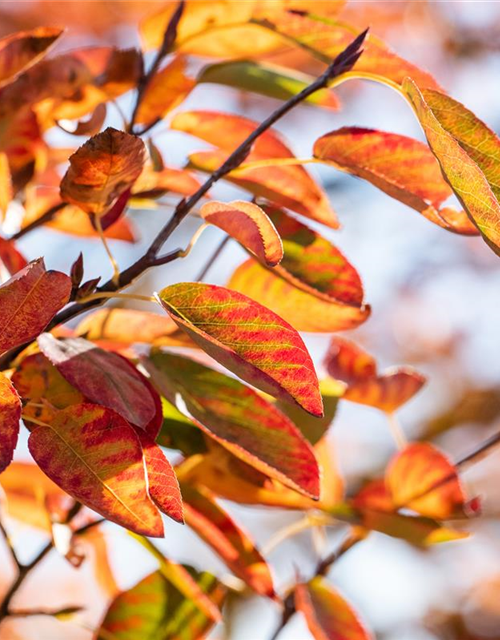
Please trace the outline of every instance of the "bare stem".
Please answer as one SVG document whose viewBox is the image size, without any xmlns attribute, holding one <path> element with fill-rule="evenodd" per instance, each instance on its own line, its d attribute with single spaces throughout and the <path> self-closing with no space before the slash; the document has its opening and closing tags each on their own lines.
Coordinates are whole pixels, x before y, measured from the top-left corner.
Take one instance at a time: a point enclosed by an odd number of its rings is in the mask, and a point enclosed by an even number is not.
<svg viewBox="0 0 500 640">
<path fill-rule="evenodd" d="M 231 239 L 230 236 L 226 236 L 219 244 L 202 269 L 195 280 L 200 283 L 205 277 L 208 272 L 215 262 L 220 256 L 225 247 Z"/>
<path fill-rule="evenodd" d="M 391 434 L 397 447 L 401 451 L 406 447 L 408 443 L 407 439 L 400 423 L 395 413 L 393 412 L 387 412 L 386 415 L 388 422 Z"/>
</svg>

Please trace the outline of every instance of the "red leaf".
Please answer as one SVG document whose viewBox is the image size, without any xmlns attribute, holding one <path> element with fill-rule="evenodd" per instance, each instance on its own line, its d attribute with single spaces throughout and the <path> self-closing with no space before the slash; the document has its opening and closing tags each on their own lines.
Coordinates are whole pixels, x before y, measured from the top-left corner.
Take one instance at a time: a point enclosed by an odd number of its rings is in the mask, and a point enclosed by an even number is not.
<svg viewBox="0 0 500 640">
<path fill-rule="evenodd" d="M 86 403 L 72 406 L 58 412 L 49 425 L 36 427 L 31 433 L 28 443 L 30 451 L 38 465 L 52 480 L 73 497 L 110 520 L 140 534 L 156 537 L 163 537 L 163 527 L 160 514 L 149 498 L 145 476 L 142 449 L 133 428 L 117 413 L 104 407 Z"/>
<path fill-rule="evenodd" d="M 68 302 L 72 287 L 71 280 L 67 275 L 57 271 L 46 271 L 43 258 L 32 262 L 0 287 L 0 351 L 4 351 L 30 341 L 37 337 L 45 328 L 60 309 Z"/>
<path fill-rule="evenodd" d="M 28 265 L 26 258 L 18 251 L 13 241 L 0 238 L 0 259 L 4 266 L 11 275 L 13 275 Z"/>
<path fill-rule="evenodd" d="M 129 422 L 145 430 L 154 438 L 161 425 L 158 415 L 161 411 L 161 405 L 158 395 L 144 376 L 127 360 L 120 355 L 103 350 L 83 338 L 72 338 L 60 340 L 48 333 L 39 337 L 39 347 L 45 355 L 55 366 L 65 379 L 91 401 L 114 410 Z"/>
<path fill-rule="evenodd" d="M 21 401 L 15 389 L 8 378 L 4 374 L 0 373 L 0 474 L 12 461 L 18 438 L 21 413 Z"/>
<path fill-rule="evenodd" d="M 158 300 L 176 323 L 203 349 L 216 360 L 247 382 L 278 398 L 291 402 L 295 401 L 311 414 L 322 416 L 323 410 L 318 381 L 310 355 L 297 331 L 273 312 L 243 295 L 222 287 L 198 283 L 179 283 L 165 288 L 158 295 Z"/>
</svg>

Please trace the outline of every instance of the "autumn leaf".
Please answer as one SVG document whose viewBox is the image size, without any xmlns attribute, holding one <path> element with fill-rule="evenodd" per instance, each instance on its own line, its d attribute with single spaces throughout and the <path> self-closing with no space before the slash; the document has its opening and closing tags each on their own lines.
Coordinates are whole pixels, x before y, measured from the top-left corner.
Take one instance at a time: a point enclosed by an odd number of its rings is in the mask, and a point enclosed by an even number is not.
<svg viewBox="0 0 500 640">
<path fill-rule="evenodd" d="M 297 585 L 294 590 L 296 609 L 304 615 L 310 632 L 316 640 L 372 640 L 374 636 L 365 627 L 352 607 L 337 590 L 330 585 L 321 577 L 315 577 L 309 583 Z"/>
<path fill-rule="evenodd" d="M 16 247 L 15 243 L 11 240 L 0 238 L 0 260 L 3 265 L 10 275 L 13 275 L 28 265 L 26 258 L 22 254 Z"/>
<path fill-rule="evenodd" d="M 234 521 L 225 510 L 220 507 L 209 492 L 203 489 L 196 489 L 188 485 L 182 485 L 186 522 L 220 557 L 234 574 L 244 581 L 248 586 L 261 596 L 273 598 L 274 594 L 273 582 L 269 568 L 264 559 L 250 538 Z"/>
<path fill-rule="evenodd" d="M 265 474 L 278 479 L 286 485 L 314 498 L 319 497 L 319 473 L 313 450 L 294 425 L 278 410 L 257 393 L 236 380 L 187 358 L 167 353 L 154 353 L 143 362 L 156 385 L 171 403 L 182 413 L 193 420 L 207 434 L 238 457 Z"/>
<path fill-rule="evenodd" d="M 132 427 L 117 413 L 104 407 L 88 403 L 71 406 L 58 412 L 50 424 L 38 426 L 31 432 L 28 443 L 30 452 L 39 466 L 56 484 L 73 497 L 110 520 L 140 534 L 156 537 L 163 537 L 163 527 L 160 514 L 148 497 L 141 445 Z"/>
<path fill-rule="evenodd" d="M 94 135 L 99 133 L 105 121 L 107 113 L 107 108 L 105 103 L 99 103 L 89 117 L 86 119 L 77 121 L 73 129 L 70 130 L 63 126 L 62 121 L 57 124 L 65 133 L 76 136 L 81 136 Z"/>
<path fill-rule="evenodd" d="M 134 200 L 142 200 L 150 198 L 157 198 L 167 193 L 172 192 L 187 196 L 194 194 L 200 188 L 200 182 L 188 170 L 164 166 L 161 170 L 157 171 L 146 165 L 138 179 L 135 183 L 131 193 Z"/>
<path fill-rule="evenodd" d="M 72 287 L 70 277 L 58 271 L 46 271 L 43 258 L 34 261 L 17 273 L 9 280 L 0 286 L 0 351 L 4 351 L 35 339 L 45 328 L 60 309 L 68 302 Z"/>
<path fill-rule="evenodd" d="M 186 75 L 186 60 L 181 56 L 176 56 L 162 69 L 155 74 L 151 81 L 147 86 L 140 103 L 136 118 L 136 122 L 140 124 L 148 125 L 165 116 L 168 112 L 172 110 L 184 101 L 195 85 L 195 81 Z"/>
<path fill-rule="evenodd" d="M 287 100 L 301 91 L 313 82 L 315 78 L 307 74 L 281 66 L 248 60 L 238 60 L 210 65 L 203 68 L 197 78 L 197 83 L 212 83 L 224 85 L 281 100 Z M 339 102 L 333 91 L 322 88 L 304 100 L 304 103 L 335 110 L 339 109 Z"/>
<path fill-rule="evenodd" d="M 145 377 L 125 358 L 117 354 L 103 350 L 92 343 L 82 338 L 57 339 L 52 334 L 43 334 L 38 341 L 41 350 L 63 377 L 89 400 L 114 410 L 129 422 L 143 429 L 155 438 L 161 424 L 161 403 L 158 395 Z"/>
<path fill-rule="evenodd" d="M 440 450 L 428 443 L 419 442 L 410 444 L 393 458 L 386 471 L 385 480 L 388 489 L 397 508 L 403 507 L 411 509 L 425 516 L 438 519 L 446 519 L 463 512 L 466 501 L 466 497 L 456 468 Z"/>
<path fill-rule="evenodd" d="M 411 367 L 401 367 L 389 369 L 381 374 L 377 374 L 377 366 L 374 359 L 353 342 L 335 336 L 331 341 L 329 350 L 325 362 L 328 373 L 334 378 L 348 383 L 343 398 L 358 403 L 375 407 L 388 413 L 392 413 L 414 396 L 425 383 L 425 378 Z"/>
<path fill-rule="evenodd" d="M 324 238 L 282 211 L 265 208 L 283 241 L 284 257 L 280 264 L 270 271 L 251 259 L 238 267 L 227 284 L 230 288 L 245 294 L 274 311 L 300 331 L 323 332 L 337 331 L 356 327 L 369 317 L 370 307 L 363 304 L 364 294 L 361 280 L 357 272 L 342 253 Z"/>
<path fill-rule="evenodd" d="M 403 89 L 413 107 L 423 129 L 430 147 L 438 161 L 444 176 L 471 219 L 491 249 L 500 255 L 500 206 L 497 182 L 499 174 L 497 164 L 493 159 L 498 156 L 500 145 L 498 137 L 483 123 L 459 103 L 441 93 L 422 91 L 414 81 L 408 78 L 403 85 Z"/>
<path fill-rule="evenodd" d="M 21 401 L 14 387 L 9 379 L 2 373 L 0 373 L 0 474 L 4 471 L 12 461 L 18 438 L 21 413 Z"/>
<path fill-rule="evenodd" d="M 429 147 L 420 141 L 405 136 L 376 130 L 353 127 L 345 127 L 326 134 L 317 140 L 314 145 L 314 157 L 332 164 L 336 167 L 368 181 L 389 195 L 419 212 L 432 222 L 448 230 L 467 235 L 477 235 L 477 230 L 464 212 L 455 212 L 451 218 L 449 209 L 440 210 L 440 206 L 452 195 L 452 190 L 443 178 L 439 165 Z"/>
<path fill-rule="evenodd" d="M 244 380 L 271 395 L 289 402 L 295 401 L 307 411 L 314 415 L 323 416 L 323 411 L 317 378 L 312 361 L 299 334 L 287 323 L 271 311 L 243 295 L 222 287 L 198 283 L 180 283 L 164 288 L 158 295 L 158 300 L 176 323 L 205 351 L 224 366 Z"/>
<path fill-rule="evenodd" d="M 113 205 L 120 196 L 132 186 L 141 173 L 145 159 L 145 145 L 138 137 L 110 128 L 91 138 L 70 157 L 70 166 L 61 183 L 61 197 L 63 201 L 76 205 L 85 211 L 99 217 L 104 215 Z"/>
<path fill-rule="evenodd" d="M 7 213 L 11 201 L 13 197 L 13 188 L 11 172 L 9 164 L 9 159 L 5 151 L 0 151 L 0 216 L 4 219 Z M 7 241 L 2 238 L 2 242 L 7 244 Z"/>
<path fill-rule="evenodd" d="M 245 169 L 241 168 L 228 174 L 225 178 L 257 196 L 266 198 L 280 206 L 289 208 L 307 217 L 333 228 L 339 227 L 335 214 L 330 206 L 327 195 L 306 170 L 298 164 L 291 164 L 287 166 L 268 166 Z M 225 160 L 230 152 L 234 151 L 257 127 L 258 123 L 238 115 L 211 111 L 192 111 L 176 114 L 171 123 L 171 128 L 188 133 L 214 145 L 219 150 L 195 152 L 189 156 L 191 164 L 196 168 L 210 173 L 219 167 Z M 246 159 L 247 163 L 279 158 L 293 159 L 294 155 L 278 133 L 269 129 L 256 140 L 249 155 Z"/>
<path fill-rule="evenodd" d="M 201 217 L 207 222 L 220 228 L 235 239 L 263 262 L 270 266 L 276 266 L 283 257 L 283 247 L 279 234 L 270 219 L 262 208 L 250 202 L 238 201 L 227 203 L 212 201 L 203 205 L 200 210 Z"/>
<path fill-rule="evenodd" d="M 117 640 L 130 640 L 136 636 L 146 639 L 153 638 L 201 640 L 214 624 L 214 620 L 206 615 L 197 605 L 196 600 L 187 598 L 164 574 L 161 569 L 147 576 L 127 591 L 121 593 L 112 602 L 96 635 L 96 640 L 106 640 L 111 637 Z M 198 573 L 189 567 L 185 568 L 202 591 L 218 606 L 222 606 L 226 591 L 213 575 L 205 572 Z"/>
<path fill-rule="evenodd" d="M 39 27 L 29 31 L 23 31 L 15 33 L 0 39 L 0 87 L 12 81 L 19 74 L 34 64 L 44 56 L 53 44 L 62 34 L 63 30 L 58 28 L 44 27 Z"/>
</svg>

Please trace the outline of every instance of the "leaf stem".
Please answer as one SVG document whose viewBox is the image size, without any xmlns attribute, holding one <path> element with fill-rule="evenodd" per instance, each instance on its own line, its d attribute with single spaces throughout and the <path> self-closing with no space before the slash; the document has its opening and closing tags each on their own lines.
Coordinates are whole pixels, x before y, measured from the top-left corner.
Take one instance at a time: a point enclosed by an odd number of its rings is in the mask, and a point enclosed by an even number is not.
<svg viewBox="0 0 500 640">
<path fill-rule="evenodd" d="M 155 297 L 136 294 L 130 294 L 118 292 L 98 292 L 82 298 L 79 302 L 82 304 L 96 300 L 107 299 L 115 299 L 113 298 L 124 299 L 141 301 L 152 302 L 156 302 Z"/>
<path fill-rule="evenodd" d="M 112 280 L 113 284 L 118 285 L 120 277 L 120 272 L 119 267 L 111 251 L 104 233 L 100 216 L 95 216 L 94 220 L 97 231 L 99 235 L 104 248 L 111 264 L 113 269 L 113 275 Z"/>
<path fill-rule="evenodd" d="M 385 416 L 386 415 L 390 431 L 396 445 L 399 451 L 403 450 L 407 446 L 408 442 L 406 436 L 400 423 L 395 413 L 393 412 L 386 412 Z"/>
</svg>

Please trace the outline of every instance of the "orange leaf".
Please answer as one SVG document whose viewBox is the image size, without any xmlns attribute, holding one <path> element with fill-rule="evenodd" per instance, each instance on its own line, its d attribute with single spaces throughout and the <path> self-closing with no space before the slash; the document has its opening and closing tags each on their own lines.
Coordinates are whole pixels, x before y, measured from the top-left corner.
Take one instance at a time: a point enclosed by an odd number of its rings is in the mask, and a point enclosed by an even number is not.
<svg viewBox="0 0 500 640">
<path fill-rule="evenodd" d="M 155 438 L 161 424 L 161 404 L 158 395 L 149 382 L 128 360 L 118 354 L 106 351 L 82 338 L 58 339 L 47 333 L 39 337 L 39 348 L 66 380 L 89 400 L 114 410 L 129 422 L 143 429 Z M 158 413 L 160 417 L 160 422 L 158 425 Z"/>
<path fill-rule="evenodd" d="M 17 393 L 10 380 L 2 373 L 0 373 L 0 473 L 5 470 L 12 461 L 18 438 L 21 413 L 21 401 Z"/>
<path fill-rule="evenodd" d="M 297 585 L 295 589 L 295 605 L 297 610 L 303 613 L 309 629 L 316 640 L 372 640 L 373 636 L 365 627 L 354 610 L 341 594 L 320 577 L 315 577 L 309 583 Z"/>
<path fill-rule="evenodd" d="M 0 151 L 0 213 L 2 218 L 4 219 L 13 196 L 13 190 L 12 179 L 8 156 L 4 151 Z M 2 237 L 2 242 L 7 242 L 3 239 Z"/>
<path fill-rule="evenodd" d="M 312 360 L 300 336 L 292 327 L 273 312 L 243 295 L 222 287 L 198 283 L 179 283 L 165 288 L 158 295 L 158 300 L 176 323 L 204 350 L 216 360 L 247 382 L 276 397 L 289 402 L 295 401 L 307 411 L 314 415 L 323 416 L 323 411 L 319 385 Z"/>
<path fill-rule="evenodd" d="M 232 571 L 259 595 L 274 598 L 274 591 L 272 577 L 266 562 L 250 538 L 217 503 L 209 491 L 202 489 L 196 489 L 188 485 L 182 485 L 186 522 L 221 558 Z"/>
<path fill-rule="evenodd" d="M 466 499 L 456 468 L 443 453 L 429 443 L 413 443 L 397 454 L 390 463 L 386 471 L 385 481 L 388 489 L 397 508 L 406 507 L 426 516 L 439 519 L 446 519 L 463 511 Z"/>
<path fill-rule="evenodd" d="M 319 498 L 319 472 L 312 448 L 289 419 L 260 395 L 236 380 L 189 359 L 176 355 L 164 353 L 155 353 L 143 362 L 157 386 L 170 402 L 182 413 L 193 420 L 207 434 L 239 458 L 258 470 L 311 497 Z"/>
<path fill-rule="evenodd" d="M 86 403 L 72 406 L 58 412 L 49 425 L 36 427 L 29 436 L 28 446 L 33 457 L 42 470 L 59 486 L 76 499 L 110 520 L 140 534 L 155 537 L 163 537 L 163 527 L 160 514 L 149 498 L 145 476 L 142 449 L 133 428 L 116 412 L 101 406 Z"/>
<path fill-rule="evenodd" d="M 163 167 L 158 171 L 152 171 L 150 167 L 146 166 L 136 182 L 132 190 L 132 196 L 136 198 L 152 198 L 159 197 L 165 193 L 170 192 L 188 196 L 196 192 L 200 186 L 200 182 L 187 170 L 170 167 Z"/>
<path fill-rule="evenodd" d="M 13 275 L 28 265 L 26 258 L 18 251 L 13 241 L 0 238 L 0 259 L 3 265 L 8 272 Z"/>
<path fill-rule="evenodd" d="M 237 240 L 247 249 L 261 260 L 270 266 L 276 266 L 283 257 L 283 246 L 278 232 L 264 210 L 255 204 L 243 201 L 235 201 L 228 203 L 213 201 L 204 204 L 200 210 L 200 215 L 205 221 L 218 227 Z"/>
<path fill-rule="evenodd" d="M 401 135 L 374 130 L 355 127 L 345 127 L 324 135 L 315 142 L 313 154 L 316 158 L 332 163 L 339 169 L 344 170 L 368 181 L 389 195 L 421 213 L 432 222 L 448 230 L 469 235 L 478 235 L 477 230 L 464 212 L 454 212 L 454 216 L 450 218 L 448 209 L 444 209 L 444 217 L 439 209 L 440 205 L 453 193 L 443 177 L 439 165 L 428 146 L 417 140 Z"/>
<path fill-rule="evenodd" d="M 70 166 L 61 183 L 61 198 L 65 201 L 78 206 L 86 212 L 101 216 L 107 212 L 124 192 L 132 186 L 141 173 L 145 159 L 145 147 L 143 142 L 137 137 L 109 127 L 103 132 L 91 138 L 70 157 Z"/>
<path fill-rule="evenodd" d="M 145 91 L 137 113 L 136 122 L 140 124 L 148 125 L 163 117 L 170 111 L 179 105 L 187 96 L 191 91 L 195 85 L 195 81 L 186 75 L 186 64 L 185 59 L 181 56 L 176 56 L 169 64 L 155 74 Z"/>
<path fill-rule="evenodd" d="M 281 206 L 289 208 L 307 217 L 333 228 L 339 226 L 326 194 L 306 170 L 300 164 L 286 166 L 268 166 L 259 168 L 239 169 L 227 175 L 227 179 L 256 195 L 265 197 Z M 191 134 L 216 146 L 221 151 L 203 151 L 191 155 L 190 160 L 195 167 L 204 171 L 212 172 L 222 164 L 229 153 L 238 147 L 258 125 L 258 123 L 238 115 L 208 111 L 192 111 L 176 114 L 171 123 L 171 128 Z M 278 158 L 294 158 L 293 154 L 277 132 L 269 130 L 257 139 L 246 161 L 250 162 Z"/>
<path fill-rule="evenodd" d="M 0 287 L 0 351 L 4 351 L 30 341 L 37 337 L 49 323 L 58 311 L 68 302 L 72 287 L 71 280 L 67 275 L 57 271 L 46 271 L 44 262 L 41 258 L 32 262 Z"/>
<path fill-rule="evenodd" d="M 10 82 L 20 73 L 24 71 L 41 59 L 52 45 L 60 36 L 64 31 L 58 28 L 44 27 L 39 27 L 29 31 L 23 31 L 6 36 L 0 40 L 0 87 Z"/>
<path fill-rule="evenodd" d="M 328 332 L 352 328 L 364 322 L 369 316 L 370 308 L 363 305 L 364 292 L 358 273 L 339 250 L 318 234 L 281 211 L 265 208 L 268 214 L 275 225 L 283 243 L 284 257 L 280 264 L 270 271 L 251 260 L 242 264 L 231 277 L 228 286 L 249 296 L 271 309 L 301 331 Z"/>
<path fill-rule="evenodd" d="M 415 370 L 409 367 L 402 367 L 386 370 L 383 374 L 378 374 L 376 364 L 373 358 L 353 342 L 337 337 L 333 337 L 325 363 L 329 374 L 336 379 L 345 381 L 348 386 L 342 397 L 350 401 L 375 407 L 388 413 L 392 413 L 416 394 L 425 383 L 425 378 Z"/>
</svg>

